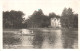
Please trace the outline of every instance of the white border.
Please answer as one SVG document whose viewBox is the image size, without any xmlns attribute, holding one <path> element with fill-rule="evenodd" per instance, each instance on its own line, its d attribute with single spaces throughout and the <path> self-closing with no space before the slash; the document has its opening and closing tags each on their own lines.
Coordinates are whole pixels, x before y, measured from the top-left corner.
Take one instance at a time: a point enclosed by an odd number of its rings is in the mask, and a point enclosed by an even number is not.
<svg viewBox="0 0 80 51">
<path fill-rule="evenodd" d="M 79 49 L 68 49 L 66 50 L 66 49 L 2 49 L 2 35 L 3 33 L 2 33 L 3 32 L 2 26 L 3 24 L 2 24 L 2 12 L 3 10 L 2 10 L 2 4 L 4 3 L 0 0 L 0 51 L 28 51 L 29 50 L 29 51 L 41 51 L 42 50 L 42 51 L 53 51 L 54 50 L 55 51 L 56 50 L 56 51 L 64 51 L 65 50 L 65 51 L 68 51 L 69 50 L 69 51 L 79 51 L 80 48 L 80 33 L 79 33 L 80 32 L 80 6 L 79 7 L 78 10 L 79 10 L 79 12 L 78 12 L 78 19 L 79 21 L 78 22 L 79 29 L 78 29 L 78 46 L 79 46 Z M 75 4 L 77 4 L 75 3 Z M 80 5 L 80 4 L 79 4 Z"/>
</svg>

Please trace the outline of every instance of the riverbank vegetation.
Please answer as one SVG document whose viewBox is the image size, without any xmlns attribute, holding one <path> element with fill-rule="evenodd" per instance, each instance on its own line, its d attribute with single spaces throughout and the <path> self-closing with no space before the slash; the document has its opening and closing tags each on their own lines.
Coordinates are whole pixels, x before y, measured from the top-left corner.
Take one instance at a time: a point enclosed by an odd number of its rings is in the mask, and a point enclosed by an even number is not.
<svg viewBox="0 0 80 51">
<path fill-rule="evenodd" d="M 23 17 L 25 14 L 21 11 L 13 11 L 15 10 L 7 11 L 3 11 L 3 28 L 6 29 L 7 28 L 8 29 L 12 28 L 10 29 L 15 29 L 28 28 L 52 28 L 51 25 L 51 18 L 52 18 L 56 17 L 54 18 L 59 17 L 61 22 L 61 27 L 66 28 L 78 28 L 78 14 L 73 12 L 72 8 L 64 8 L 64 9 L 61 16 L 58 15 L 53 12 L 51 13 L 48 14 L 50 15 L 45 15 L 41 9 L 37 10 L 39 11 L 34 11 L 32 15 L 31 16 L 30 14 L 28 19 L 23 18 Z"/>
</svg>

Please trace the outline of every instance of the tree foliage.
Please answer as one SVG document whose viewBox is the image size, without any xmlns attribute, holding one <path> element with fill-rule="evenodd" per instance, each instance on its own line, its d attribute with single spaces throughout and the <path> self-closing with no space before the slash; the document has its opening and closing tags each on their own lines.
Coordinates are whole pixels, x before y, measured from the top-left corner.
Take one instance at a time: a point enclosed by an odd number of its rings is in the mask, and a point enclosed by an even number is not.
<svg viewBox="0 0 80 51">
<path fill-rule="evenodd" d="M 53 18 L 57 16 L 56 14 L 52 12 L 53 13 L 49 13 L 49 18 Z"/>
<path fill-rule="evenodd" d="M 62 27 L 71 28 L 77 28 L 78 26 L 78 14 L 74 14 L 71 8 L 67 8 L 69 9 L 65 8 L 62 13 L 61 18 L 61 23 Z"/>
<path fill-rule="evenodd" d="M 20 28 L 22 24 L 23 18 L 22 18 L 24 14 L 24 13 L 20 11 L 16 11 L 12 10 L 13 11 L 8 12 L 10 11 L 3 12 L 3 24 L 4 28 Z"/>
<path fill-rule="evenodd" d="M 29 16 L 29 19 L 25 19 L 27 20 L 25 22 L 23 17 L 24 15 L 24 13 L 20 11 L 13 11 L 15 10 L 3 12 L 3 28 L 42 28 L 51 26 L 51 18 L 59 18 L 60 19 L 61 17 L 61 23 L 62 27 L 71 28 L 78 28 L 78 14 L 74 14 L 74 13 L 71 8 L 67 8 L 69 9 L 65 8 L 63 11 L 61 16 L 55 14 L 54 12 L 50 13 L 49 12 L 49 16 L 45 15 L 44 14 L 42 10 L 40 8 L 38 11 L 34 11 L 32 15 Z"/>
<path fill-rule="evenodd" d="M 48 27 L 49 23 L 49 17 L 43 14 L 43 12 L 40 8 L 38 11 L 34 11 L 34 12 L 29 18 L 26 23 L 27 23 L 27 26 L 31 28 L 39 28 L 44 27 Z"/>
</svg>

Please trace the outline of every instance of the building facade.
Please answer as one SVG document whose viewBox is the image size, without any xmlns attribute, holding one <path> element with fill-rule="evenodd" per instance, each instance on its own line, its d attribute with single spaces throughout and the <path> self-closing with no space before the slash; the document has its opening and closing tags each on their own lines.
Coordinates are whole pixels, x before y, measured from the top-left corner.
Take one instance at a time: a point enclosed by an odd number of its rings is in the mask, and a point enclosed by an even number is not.
<svg viewBox="0 0 80 51">
<path fill-rule="evenodd" d="M 55 18 L 51 18 L 51 27 L 56 28 L 61 28 L 61 25 L 60 18 L 59 18 L 53 17 Z"/>
</svg>

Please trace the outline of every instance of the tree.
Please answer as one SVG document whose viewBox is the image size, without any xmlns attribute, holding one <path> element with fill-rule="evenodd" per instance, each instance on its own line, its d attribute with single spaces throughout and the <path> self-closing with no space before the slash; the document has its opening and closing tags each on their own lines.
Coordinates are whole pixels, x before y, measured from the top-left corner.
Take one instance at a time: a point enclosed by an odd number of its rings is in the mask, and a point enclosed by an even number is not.
<svg viewBox="0 0 80 51">
<path fill-rule="evenodd" d="M 44 15 L 42 10 L 40 8 L 38 11 L 34 11 L 34 12 L 29 18 L 26 23 L 27 23 L 27 26 L 31 28 L 39 28 L 44 27 L 48 27 L 48 20 L 49 22 L 48 18 L 49 20 L 48 16 Z"/>
<path fill-rule="evenodd" d="M 73 27 L 78 28 L 78 14 L 74 14 L 74 18 L 73 21 L 74 19 L 73 23 Z"/>
<path fill-rule="evenodd" d="M 49 13 L 49 18 L 57 17 L 56 16 L 56 14 L 52 12 L 53 13 Z"/>
<path fill-rule="evenodd" d="M 3 24 L 4 28 L 21 28 L 22 23 L 23 19 L 22 16 L 23 18 L 24 13 L 20 11 L 16 11 L 12 10 L 9 12 L 10 11 L 3 12 Z"/>
<path fill-rule="evenodd" d="M 78 20 L 78 19 L 77 15 L 76 17 L 71 8 L 67 8 L 69 9 L 65 8 L 62 13 L 61 18 L 61 23 L 62 27 L 71 28 L 75 28 L 74 25 L 75 25 L 75 21 L 74 20 L 77 20 L 76 23 Z M 75 18 L 76 18 L 77 19 L 75 19 Z"/>
</svg>

